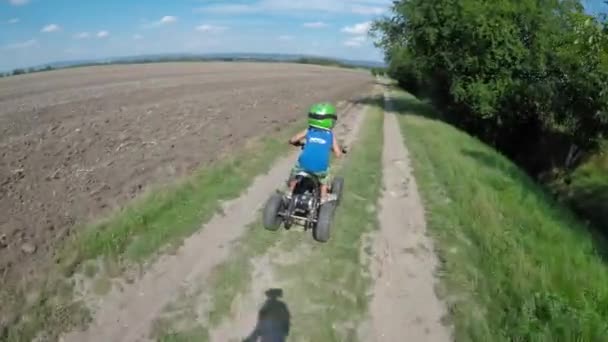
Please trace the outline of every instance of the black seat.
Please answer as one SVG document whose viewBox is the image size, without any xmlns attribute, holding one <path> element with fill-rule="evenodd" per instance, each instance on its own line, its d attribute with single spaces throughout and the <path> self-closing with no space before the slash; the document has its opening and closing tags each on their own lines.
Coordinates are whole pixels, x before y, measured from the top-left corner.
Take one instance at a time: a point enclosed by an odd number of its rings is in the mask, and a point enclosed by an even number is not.
<svg viewBox="0 0 608 342">
<path fill-rule="evenodd" d="M 298 176 L 311 178 L 317 180 L 318 180 L 318 176 L 312 173 L 305 171 L 300 171 L 296 173 L 296 177 Z"/>
<path fill-rule="evenodd" d="M 297 180 L 299 178 L 297 189 L 300 189 L 296 191 L 298 192 L 302 189 L 313 187 L 311 188 L 317 188 L 320 186 L 320 182 L 319 177 L 315 175 L 312 173 L 304 171 L 299 171 L 295 176 Z"/>
</svg>

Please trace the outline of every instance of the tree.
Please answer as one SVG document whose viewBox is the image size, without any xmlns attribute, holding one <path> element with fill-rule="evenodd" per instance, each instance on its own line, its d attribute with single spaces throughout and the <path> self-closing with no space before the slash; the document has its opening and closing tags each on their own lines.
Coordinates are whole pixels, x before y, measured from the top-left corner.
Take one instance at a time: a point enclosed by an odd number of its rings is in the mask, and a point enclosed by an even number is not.
<svg viewBox="0 0 608 342">
<path fill-rule="evenodd" d="M 591 152 L 608 132 L 607 114 L 608 100 L 608 46 L 606 22 L 585 14 L 579 0 L 495 0 L 490 2 L 481 0 L 400 0 L 393 3 L 390 16 L 376 21 L 372 26 L 372 34 L 376 40 L 376 45 L 384 50 L 390 76 L 398 81 L 400 86 L 416 94 L 423 92 L 442 110 L 447 113 L 452 122 L 493 145 L 535 173 L 554 165 L 556 155 L 567 155 L 573 148 Z M 543 148 L 552 140 L 559 141 L 561 147 L 552 146 L 550 152 Z M 558 166 L 567 166 L 566 158 L 561 158 Z"/>
<path fill-rule="evenodd" d="M 26 70 L 22 69 L 21 69 L 17 68 L 19 69 L 15 69 L 12 71 L 12 75 L 14 76 L 24 74 L 26 73 Z"/>
</svg>

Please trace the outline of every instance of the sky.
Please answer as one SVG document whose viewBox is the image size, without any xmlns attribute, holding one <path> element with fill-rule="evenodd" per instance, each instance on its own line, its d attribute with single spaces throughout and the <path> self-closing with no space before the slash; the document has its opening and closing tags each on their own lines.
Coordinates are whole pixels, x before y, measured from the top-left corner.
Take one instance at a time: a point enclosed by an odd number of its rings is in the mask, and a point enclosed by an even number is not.
<svg viewBox="0 0 608 342">
<path fill-rule="evenodd" d="M 0 71 L 60 61 L 158 53 L 216 53 L 220 52 L 283 53 L 307 54 L 361 60 L 382 61 L 382 55 L 366 34 L 372 20 L 388 13 L 392 0 L 87 0 L 0 0 Z M 608 8 L 602 0 L 583 0 L 587 11 L 593 13 L 608 12 Z"/>
<path fill-rule="evenodd" d="M 602 13 L 607 13 L 608 11 L 608 5 L 604 2 L 607 0 L 584 0 L 580 2 L 582 2 L 587 12 L 596 14 L 601 12 Z"/>
<path fill-rule="evenodd" d="M 366 34 L 372 20 L 387 13 L 392 1 L 387 0 L 102 0 L 0 0 L 0 71 L 59 61 L 156 53 L 211 53 L 224 52 L 275 53 L 291 53 L 376 61 L 382 61 L 382 55 Z"/>
</svg>

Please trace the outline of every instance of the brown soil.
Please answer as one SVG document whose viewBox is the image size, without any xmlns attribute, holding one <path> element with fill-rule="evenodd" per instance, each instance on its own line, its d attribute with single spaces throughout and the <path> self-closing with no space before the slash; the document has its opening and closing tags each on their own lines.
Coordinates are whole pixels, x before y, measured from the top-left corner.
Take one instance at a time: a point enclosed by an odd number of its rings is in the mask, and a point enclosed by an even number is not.
<svg viewBox="0 0 608 342">
<path fill-rule="evenodd" d="M 0 284 L 17 280 L 33 272 L 50 258 L 57 245 L 77 226 L 96 219 L 121 206 L 153 184 L 161 184 L 187 174 L 199 166 L 210 163 L 222 153 L 237 148 L 247 139 L 275 131 L 301 117 L 312 102 L 322 100 L 347 100 L 371 86 L 373 80 L 364 72 L 306 65 L 238 63 L 169 63 L 159 64 L 81 68 L 0 79 Z"/>
</svg>

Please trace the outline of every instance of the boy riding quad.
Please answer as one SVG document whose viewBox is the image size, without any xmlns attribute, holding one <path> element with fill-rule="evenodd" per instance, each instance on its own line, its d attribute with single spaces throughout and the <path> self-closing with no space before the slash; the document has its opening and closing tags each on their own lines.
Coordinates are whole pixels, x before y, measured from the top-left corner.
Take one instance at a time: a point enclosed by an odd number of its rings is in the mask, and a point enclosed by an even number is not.
<svg viewBox="0 0 608 342">
<path fill-rule="evenodd" d="M 289 140 L 289 143 L 293 145 L 300 145 L 304 139 L 304 145 L 303 150 L 296 164 L 292 170 L 291 177 L 289 184 L 289 190 L 286 195 L 287 199 L 290 200 L 297 183 L 295 176 L 302 171 L 307 172 L 317 177 L 320 182 L 321 200 L 321 205 L 328 201 L 337 199 L 336 194 L 328 194 L 328 185 L 330 166 L 330 156 L 332 151 L 339 159 L 342 155 L 342 151 L 333 132 L 333 128 L 337 119 L 336 109 L 333 105 L 326 103 L 321 103 L 312 106 L 309 111 L 308 118 L 308 128 L 298 133 Z"/>
<path fill-rule="evenodd" d="M 291 145 L 302 146 L 302 151 L 291 173 L 287 191 L 284 195 L 276 194 L 271 197 L 267 203 L 264 213 L 264 223 L 266 228 L 270 230 L 276 230 L 283 222 L 288 229 L 294 220 L 303 221 L 305 229 L 314 228 L 314 235 L 317 240 L 324 242 L 329 239 L 329 226 L 336 206 L 339 201 L 343 182 L 342 178 L 336 178 L 329 187 L 330 158 L 332 151 L 337 157 L 341 157 L 345 152 L 339 145 L 333 131 L 337 116 L 336 109 L 331 103 L 318 103 L 311 107 L 308 114 L 308 128 L 295 135 L 288 141 Z"/>
</svg>

